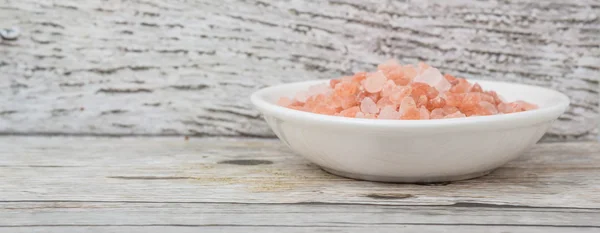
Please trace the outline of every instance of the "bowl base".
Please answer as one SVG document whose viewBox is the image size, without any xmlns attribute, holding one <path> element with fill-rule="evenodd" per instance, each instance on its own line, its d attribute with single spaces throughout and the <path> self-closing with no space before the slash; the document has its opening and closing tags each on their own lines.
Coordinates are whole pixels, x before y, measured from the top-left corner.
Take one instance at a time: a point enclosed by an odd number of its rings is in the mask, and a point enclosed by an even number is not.
<svg viewBox="0 0 600 233">
<path fill-rule="evenodd" d="M 324 167 L 320 167 L 325 171 L 332 174 L 343 177 L 359 180 L 394 183 L 434 183 L 443 182 L 464 180 L 471 179 L 483 176 L 488 174 L 492 172 L 493 170 L 486 171 L 454 176 L 428 177 L 403 177 L 385 176 L 367 175 L 340 171 Z"/>
</svg>

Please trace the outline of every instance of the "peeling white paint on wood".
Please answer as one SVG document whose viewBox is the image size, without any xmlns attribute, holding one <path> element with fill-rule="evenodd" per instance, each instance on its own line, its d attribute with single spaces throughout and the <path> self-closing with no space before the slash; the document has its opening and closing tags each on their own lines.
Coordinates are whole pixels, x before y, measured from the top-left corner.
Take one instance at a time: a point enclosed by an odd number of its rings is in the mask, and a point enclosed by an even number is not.
<svg viewBox="0 0 600 233">
<path fill-rule="evenodd" d="M 211 1 L 207 0 L 191 1 L 139 0 L 134 1 L 4 0 L 0 5 L 0 27 L 16 26 L 22 28 L 19 40 L 0 42 L 0 131 L 4 133 L 50 133 L 126 135 L 130 134 L 157 135 L 173 134 L 247 136 L 271 137 L 272 133 L 249 103 L 248 97 L 253 91 L 269 85 L 311 79 L 326 79 L 371 67 L 391 57 L 397 57 L 403 62 L 427 61 L 447 72 L 470 78 L 492 79 L 531 84 L 554 88 L 571 96 L 572 104 L 568 112 L 556 122 L 544 140 L 594 139 L 598 135 L 600 56 L 600 1 L 469 1 L 457 0 L 438 2 L 408 1 L 400 2 L 330 0 L 326 1 Z"/>
</svg>

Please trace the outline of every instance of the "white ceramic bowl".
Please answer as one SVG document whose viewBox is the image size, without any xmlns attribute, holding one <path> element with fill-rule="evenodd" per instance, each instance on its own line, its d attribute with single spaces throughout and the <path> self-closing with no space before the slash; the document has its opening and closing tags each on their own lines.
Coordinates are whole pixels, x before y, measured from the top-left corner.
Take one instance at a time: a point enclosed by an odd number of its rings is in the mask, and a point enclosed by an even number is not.
<svg viewBox="0 0 600 233">
<path fill-rule="evenodd" d="M 251 97 L 251 101 L 262 114 L 273 131 L 292 150 L 331 173 L 341 176 L 364 180 L 391 182 L 438 182 L 467 179 L 484 175 L 514 159 L 540 139 L 554 121 L 565 111 L 569 104 L 568 97 L 556 91 L 540 87 L 492 81 L 468 80 L 480 83 L 484 90 L 495 90 L 508 101 L 523 100 L 537 104 L 540 108 L 535 110 L 511 114 L 451 119 L 427 120 L 382 120 L 349 118 L 316 114 L 289 109 L 276 105 L 277 100 L 283 96 L 291 97 L 300 90 L 305 90 L 310 86 L 328 81 L 318 80 L 269 87 L 255 92 Z"/>
</svg>

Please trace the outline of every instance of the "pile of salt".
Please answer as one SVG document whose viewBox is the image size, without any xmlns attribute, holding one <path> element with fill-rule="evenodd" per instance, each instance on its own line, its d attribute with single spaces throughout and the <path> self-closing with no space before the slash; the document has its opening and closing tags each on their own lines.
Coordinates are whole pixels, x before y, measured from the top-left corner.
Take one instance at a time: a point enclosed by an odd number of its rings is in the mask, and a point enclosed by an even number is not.
<svg viewBox="0 0 600 233">
<path fill-rule="evenodd" d="M 522 101 L 506 102 L 494 91 L 484 91 L 478 83 L 472 84 L 464 79 L 454 77 L 448 74 L 442 75 L 439 70 L 424 63 L 416 65 L 401 65 L 393 60 L 378 66 L 377 71 L 369 73 L 361 72 L 353 75 L 331 80 L 329 84 L 318 85 L 310 87 L 309 90 L 297 93 L 293 99 L 283 97 L 278 101 L 279 105 L 298 110 L 322 114 L 349 117 L 377 119 L 390 119 L 419 120 L 491 115 L 512 113 L 536 109 L 536 105 Z"/>
</svg>

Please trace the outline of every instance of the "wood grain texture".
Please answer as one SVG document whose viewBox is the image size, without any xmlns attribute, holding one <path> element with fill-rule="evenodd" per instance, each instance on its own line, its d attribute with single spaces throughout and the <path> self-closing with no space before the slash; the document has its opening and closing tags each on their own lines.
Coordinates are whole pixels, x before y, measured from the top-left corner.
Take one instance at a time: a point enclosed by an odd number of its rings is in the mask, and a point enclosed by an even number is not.
<svg viewBox="0 0 600 233">
<path fill-rule="evenodd" d="M 444 206 L 430 206 L 424 207 L 404 206 L 353 205 L 312 204 L 308 205 L 290 204 L 277 204 L 185 203 L 62 202 L 26 202 L 22 203 L 0 203 L 0 231 L 5 232 L 44 232 L 105 232 L 109 230 L 123 232 L 199 232 L 279 232 L 362 232 L 366 229 L 379 232 L 423 232 L 597 232 L 600 228 L 597 220 L 600 216 L 600 209 L 504 208 Z"/>
<path fill-rule="evenodd" d="M 255 139 L 239 140 L 225 139 L 141 138 L 47 137 L 0 137 L 0 219 L 0 232 L 186 232 L 362 232 L 366 229 L 385 232 L 477 232 L 597 232 L 600 228 L 600 182 L 592 177 L 600 175 L 600 143 L 556 143 L 540 144 L 521 158 L 480 179 L 439 184 L 419 185 L 406 185 L 357 181 L 329 175 L 301 158 L 293 155 L 276 140 Z"/>
<path fill-rule="evenodd" d="M 572 104 L 568 112 L 560 118 L 545 137 L 545 141 L 593 139 L 598 135 L 600 56 L 600 1 L 594 0 L 559 1 L 468 1 L 460 0 L 428 2 L 418 1 L 358 1 L 340 0 L 318 1 L 229 1 L 217 2 L 208 0 L 186 1 L 146 0 L 121 1 L 28 0 L 1 0 L 0 5 L 0 21 L 2 26 L 21 26 L 22 35 L 18 40 L 0 42 L 0 106 L 0 132 L 21 134 L 42 133 L 48 134 L 157 135 L 244 136 L 273 137 L 272 133 L 249 103 L 248 97 L 251 92 L 268 85 L 311 79 L 326 79 L 364 69 L 372 69 L 374 65 L 391 57 L 397 57 L 403 62 L 427 61 L 445 71 L 469 78 L 492 79 L 531 84 L 554 88 L 571 96 Z"/>
<path fill-rule="evenodd" d="M 600 175 L 600 145 L 594 143 L 540 144 L 518 160 L 510 163 L 483 178 L 437 185 L 406 185 L 365 182 L 352 180 L 330 175 L 302 158 L 293 154 L 277 140 L 186 139 L 182 138 L 90 138 L 0 137 L 0 198 L 4 201 L 26 202 L 31 201 L 96 201 L 165 202 L 256 203 L 333 203 L 356 204 L 423 205 L 470 205 L 474 204 L 568 208 L 600 208 L 600 180 L 592 178 Z"/>
<path fill-rule="evenodd" d="M 45 226 L 35 227 L 20 227 L 2 228 L 3 232 L 12 233 L 70 233 L 75 232 L 79 233 L 84 232 L 102 233 L 106 232 L 149 233 L 159 233 L 168 232 L 189 233 L 206 232 L 210 233 L 217 232 L 245 233 L 250 232 L 272 232 L 276 233 L 280 232 L 301 233 L 326 232 L 361 233 L 367 231 L 373 231 L 384 233 L 398 232 L 415 233 L 429 232 L 433 233 L 444 232 L 472 232 L 495 233 L 520 232 L 533 233 L 561 233 L 565 232 L 580 233 L 595 233 L 598 229 L 590 228 L 568 227 L 535 227 L 494 226 L 485 225 L 477 226 L 439 226 L 419 225 L 415 226 L 405 225 L 394 225 L 390 226 L 380 225 L 379 226 L 359 227 L 296 227 L 244 226 L 184 226 L 59 226 L 49 227 Z"/>
</svg>

